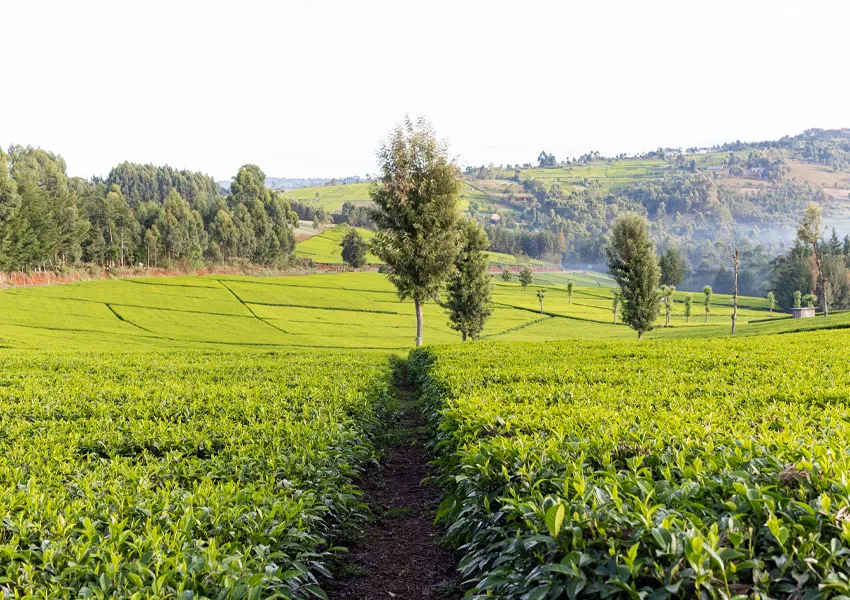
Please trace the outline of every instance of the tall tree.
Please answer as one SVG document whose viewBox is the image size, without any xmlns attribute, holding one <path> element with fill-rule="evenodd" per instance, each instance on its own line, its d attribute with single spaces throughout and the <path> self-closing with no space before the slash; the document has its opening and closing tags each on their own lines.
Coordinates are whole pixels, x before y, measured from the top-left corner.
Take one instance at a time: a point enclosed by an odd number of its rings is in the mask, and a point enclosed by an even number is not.
<svg viewBox="0 0 850 600">
<path fill-rule="evenodd" d="M 684 314 L 686 323 L 688 323 L 690 317 L 692 313 L 692 302 L 693 300 L 691 294 L 688 294 L 684 300 Z"/>
<path fill-rule="evenodd" d="M 9 250 L 11 241 L 13 220 L 20 209 L 21 202 L 15 181 L 10 178 L 5 154 L 0 148 L 0 270 L 10 270 L 15 266 L 11 259 Z"/>
<path fill-rule="evenodd" d="M 447 287 L 447 299 L 443 307 L 448 311 L 450 328 L 460 332 L 464 342 L 469 338 L 478 339 L 486 321 L 492 313 L 492 304 L 490 300 L 491 288 L 491 279 L 488 273 L 488 256 L 484 253 L 489 243 L 486 234 L 479 224 L 471 218 L 465 218 L 460 223 L 460 250 L 455 261 L 455 270 L 449 279 Z"/>
<path fill-rule="evenodd" d="M 768 305 L 769 313 L 772 317 L 772 311 L 775 309 L 776 303 L 775 295 L 773 291 L 769 291 L 766 297 Z"/>
<path fill-rule="evenodd" d="M 684 256 L 676 249 L 671 247 L 662 253 L 659 259 L 659 264 L 661 271 L 660 284 L 668 286 L 679 286 L 686 276 L 686 270 Z"/>
<path fill-rule="evenodd" d="M 345 264 L 355 268 L 359 268 L 366 264 L 367 245 L 355 227 L 347 227 L 341 241 L 342 253 L 342 258 Z"/>
<path fill-rule="evenodd" d="M 621 293 L 619 288 L 614 288 L 612 295 L 612 303 L 613 321 L 615 325 L 617 322 L 617 314 L 620 307 L 621 301 Z"/>
<path fill-rule="evenodd" d="M 622 291 L 623 297 L 622 320 L 637 332 L 640 340 L 645 332 L 651 330 L 660 310 L 658 288 L 660 277 L 660 269 L 658 265 L 653 240 L 650 235 L 646 219 L 634 213 L 625 213 L 616 220 L 611 231 L 611 237 L 606 249 L 609 270 Z"/>
<path fill-rule="evenodd" d="M 710 311 L 710 306 L 713 293 L 712 287 L 707 285 L 703 289 L 704 298 L 703 299 L 705 314 L 705 321 L 707 324 Z"/>
<path fill-rule="evenodd" d="M 423 344 L 423 303 L 438 298 L 441 287 L 451 273 L 459 250 L 459 234 L 458 229 L 460 180 L 458 167 L 449 157 L 447 146 L 438 141 L 431 125 L 422 118 L 414 124 L 407 118 L 403 124 L 395 128 L 379 150 L 380 177 L 369 192 L 375 205 L 371 215 L 379 231 L 373 241 L 373 252 L 389 265 L 388 279 L 395 285 L 399 299 L 414 301 L 417 323 L 416 346 Z"/>
<path fill-rule="evenodd" d="M 666 285 L 661 288 L 662 299 L 665 310 L 665 327 L 669 327 L 674 293 L 676 289 L 675 286 L 666 286 Z"/>
<path fill-rule="evenodd" d="M 739 249 L 736 247 L 732 256 L 733 260 L 734 281 L 733 292 L 733 311 L 731 317 L 732 324 L 731 329 L 731 334 L 734 335 L 736 329 L 738 306 L 738 287 L 739 265 Z"/>
<path fill-rule="evenodd" d="M 568 280 L 567 285 L 568 300 L 568 304 L 571 304 L 574 288 L 574 284 L 572 280 Z"/>
<path fill-rule="evenodd" d="M 815 203 L 809 203 L 798 226 L 797 233 L 799 239 L 805 243 L 811 244 L 812 248 L 816 271 L 816 291 L 821 293 L 824 317 L 828 317 L 828 287 L 829 283 L 825 280 L 821 262 L 821 253 L 819 249 L 818 242 L 822 234 L 822 222 L 820 209 Z"/>
</svg>

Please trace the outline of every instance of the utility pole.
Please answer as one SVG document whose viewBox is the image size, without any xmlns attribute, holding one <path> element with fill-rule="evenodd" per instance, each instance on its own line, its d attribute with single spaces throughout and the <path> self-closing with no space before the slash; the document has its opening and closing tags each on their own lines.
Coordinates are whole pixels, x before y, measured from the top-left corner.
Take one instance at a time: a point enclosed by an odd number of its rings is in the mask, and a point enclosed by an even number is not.
<svg viewBox="0 0 850 600">
<path fill-rule="evenodd" d="M 738 286 L 739 264 L 739 252 L 736 246 L 733 256 L 734 274 L 733 301 L 732 326 L 731 333 L 733 336 L 736 328 L 736 324 L 738 305 Z"/>
</svg>

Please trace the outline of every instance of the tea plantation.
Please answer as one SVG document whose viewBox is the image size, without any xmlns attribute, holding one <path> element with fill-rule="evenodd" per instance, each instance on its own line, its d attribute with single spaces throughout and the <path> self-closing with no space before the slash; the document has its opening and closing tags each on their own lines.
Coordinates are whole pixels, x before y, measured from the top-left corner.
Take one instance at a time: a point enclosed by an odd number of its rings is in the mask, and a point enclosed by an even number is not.
<svg viewBox="0 0 850 600">
<path fill-rule="evenodd" d="M 490 343 L 416 350 L 410 359 L 426 401 L 445 500 L 439 513 L 451 540 L 462 548 L 461 571 L 472 582 L 474 598 L 721 597 L 802 598 L 845 597 L 850 591 L 850 411 L 850 372 L 845 365 L 850 333 L 834 331 L 730 340 L 658 342 L 579 342 L 519 345 Z"/>
<path fill-rule="evenodd" d="M 235 276 L 136 278 L 0 291 L 0 591 L 9 598 L 326 598 L 332 574 L 368 518 L 359 484 L 367 466 L 376 464 L 397 416 L 398 368 L 413 344 L 415 324 L 412 304 L 399 302 L 386 277 L 375 272 L 262 278 Z M 656 329 L 640 343 L 628 327 L 613 323 L 610 280 L 597 274 L 540 274 L 529 288 L 495 279 L 494 312 L 481 342 L 461 344 L 439 305 L 427 305 L 425 347 L 411 353 L 406 364 L 425 408 L 448 542 L 460 549 L 461 588 L 472 598 L 544 598 L 837 597 L 850 594 L 850 498 L 847 451 L 850 434 L 850 374 L 845 365 L 850 316 L 793 320 L 756 298 L 742 298 L 737 337 L 729 338 L 730 298 L 716 294 L 706 319 L 699 294 L 694 294 L 694 314 L 686 321 L 679 292 L 669 327 Z M 535 291 L 546 288 L 542 314 Z"/>
</svg>

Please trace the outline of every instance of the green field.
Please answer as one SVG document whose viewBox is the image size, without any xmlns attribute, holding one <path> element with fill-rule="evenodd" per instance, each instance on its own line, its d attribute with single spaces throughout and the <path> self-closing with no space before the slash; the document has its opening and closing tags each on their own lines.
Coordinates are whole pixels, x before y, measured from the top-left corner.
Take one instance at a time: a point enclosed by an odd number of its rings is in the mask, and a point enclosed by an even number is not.
<svg viewBox="0 0 850 600">
<path fill-rule="evenodd" d="M 356 483 L 365 466 L 374 463 L 397 415 L 396 370 L 414 342 L 414 305 L 399 300 L 384 274 L 361 272 L 279 277 L 222 276 L 121 279 L 0 291 L 0 518 L 0 590 L 18 598 L 324 598 L 330 572 L 344 558 L 348 537 L 368 520 Z M 764 299 L 741 298 L 739 337 L 729 338 L 729 297 L 715 294 L 707 325 L 696 293 L 693 318 L 686 324 L 678 292 L 670 328 L 656 328 L 639 343 L 632 329 L 612 322 L 610 280 L 596 273 L 538 273 L 529 289 L 494 278 L 494 311 L 481 342 L 461 344 L 439 305 L 425 305 L 425 347 L 406 362 L 424 398 L 444 501 L 439 513 L 451 543 L 462 547 L 461 573 L 472 598 L 640 597 L 783 596 L 783 590 L 841 589 L 850 536 L 848 381 L 845 349 L 850 339 L 850 313 L 806 320 L 768 314 Z M 546 287 L 543 315 L 535 293 Z M 577 284 L 570 298 L 565 283 Z"/>
<path fill-rule="evenodd" d="M 296 244 L 296 258 L 308 258 L 317 263 L 339 265 L 343 264 L 341 242 L 345 231 L 344 227 L 337 226 L 328 229 L 321 233 Z M 375 234 L 371 231 L 360 228 L 355 228 L 366 242 L 370 241 Z M 381 260 L 369 252 L 366 259 L 368 265 L 383 264 Z"/>
<path fill-rule="evenodd" d="M 846 597 L 850 546 L 850 462 L 846 451 L 850 442 L 850 372 L 845 366 L 850 331 L 720 340 L 635 343 L 574 341 L 569 343 L 457 345 L 417 351 L 410 358 L 430 414 L 445 500 L 438 514 L 452 542 L 462 547 L 461 573 L 474 584 L 471 597 L 536 598 Z"/>
<path fill-rule="evenodd" d="M 362 204 L 370 202 L 369 183 L 362 183 L 333 186 L 324 186 L 294 189 L 284 193 L 284 197 L 291 200 L 296 200 L 300 202 L 317 206 L 322 206 L 329 212 L 338 212 L 346 201 L 356 204 Z"/>
<path fill-rule="evenodd" d="M 371 183 L 354 183 L 335 186 L 324 186 L 301 188 L 290 190 L 284 193 L 285 198 L 316 206 L 323 206 L 327 211 L 332 213 L 339 212 L 345 202 L 350 202 L 360 206 L 371 204 L 371 200 L 369 192 Z M 465 211 L 469 205 L 469 198 L 478 193 L 466 184 L 462 191 L 459 206 L 460 211 Z"/>
<path fill-rule="evenodd" d="M 372 436 L 376 433 L 390 381 L 386 363 L 365 353 L 232 354 L 218 353 L 103 353 L 92 343 L 89 352 L 75 354 L 7 351 L 1 355 L 0 418 L 3 434 L 0 438 L 0 514 L 4 520 L 0 542 L 0 585 L 7 597 L 48 598 L 316 598 L 325 563 L 340 552 L 332 547 L 341 530 L 362 512 L 352 481 L 374 455 Z"/>
<path fill-rule="evenodd" d="M 385 276 L 377 273 L 336 274 L 258 278 L 235 276 L 124 279 L 0 291 L 0 337 L 4 346 L 20 348 L 84 348 L 90 347 L 152 349 L 232 349 L 308 347 L 407 349 L 414 339 L 415 322 L 412 302 L 400 302 Z M 576 273 L 573 299 L 568 298 L 565 282 L 573 274 L 539 273 L 525 292 L 516 280 L 506 283 L 494 276 L 494 312 L 484 331 L 485 336 L 506 339 L 538 340 L 586 338 L 617 339 L 635 336 L 625 325 L 612 324 L 611 288 L 604 285 L 584 286 Z M 682 307 L 683 293 L 676 294 L 670 327 L 649 332 L 654 337 L 706 335 L 727 335 L 731 309 L 729 296 L 715 295 L 706 327 L 699 293 L 694 295 L 694 315 L 686 325 Z M 775 311 L 771 318 L 762 299 L 742 298 L 739 320 L 741 334 L 776 331 L 812 326 L 812 320 L 794 321 Z M 432 302 L 425 306 L 426 343 L 456 342 L 458 335 L 448 327 L 444 310 Z M 546 287 L 544 314 L 540 314 L 536 289 Z M 850 320 L 850 316 L 838 314 L 827 323 L 834 327 Z"/>
<path fill-rule="evenodd" d="M 319 264 L 343 265 L 341 245 L 341 241 L 344 234 L 344 228 L 337 226 L 328 229 L 320 234 L 314 235 L 307 239 L 297 243 L 296 250 L 296 258 L 308 258 Z M 532 259 L 521 259 L 511 255 L 495 252 L 487 252 L 491 266 L 515 267 L 526 266 L 543 266 L 547 264 L 543 261 Z M 369 230 L 357 228 L 361 235 L 368 243 L 375 234 Z M 384 264 L 379 258 L 370 253 L 367 256 L 367 265 Z M 579 283 L 578 276 L 575 283 Z"/>
</svg>

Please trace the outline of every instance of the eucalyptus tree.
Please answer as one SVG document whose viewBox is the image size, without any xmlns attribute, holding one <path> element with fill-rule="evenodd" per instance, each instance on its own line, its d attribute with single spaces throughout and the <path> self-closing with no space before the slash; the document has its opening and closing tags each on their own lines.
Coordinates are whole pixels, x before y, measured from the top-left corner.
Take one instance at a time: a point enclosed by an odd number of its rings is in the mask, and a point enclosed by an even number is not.
<svg viewBox="0 0 850 600">
<path fill-rule="evenodd" d="M 389 265 L 387 277 L 394 285 L 400 300 L 413 300 L 417 322 L 416 347 L 423 344 L 423 305 L 429 300 L 437 300 L 442 287 L 454 269 L 454 263 L 459 251 L 459 233 L 458 229 L 460 181 L 458 167 L 449 156 L 447 146 L 438 140 L 431 125 L 422 118 L 415 123 L 406 119 L 391 132 L 378 151 L 380 174 L 369 193 L 376 207 L 370 212 L 378 230 L 373 240 L 373 253 Z"/>
<path fill-rule="evenodd" d="M 446 289 L 447 299 L 443 306 L 448 311 L 450 328 L 460 332 L 463 340 L 478 338 L 493 310 L 492 303 L 490 298 L 492 282 L 488 272 L 488 256 L 484 253 L 489 243 L 489 239 L 481 226 L 471 218 L 464 218 L 460 224 L 460 249 L 455 262 L 455 270 L 449 278 Z"/>
<path fill-rule="evenodd" d="M 640 340 L 644 333 L 652 329 L 660 309 L 658 288 L 660 277 L 660 273 L 653 240 L 649 232 L 649 227 L 645 218 L 635 213 L 625 213 L 616 220 L 612 228 L 610 240 L 605 249 L 607 256 L 609 270 L 622 291 L 622 320 L 638 333 Z"/>
</svg>

